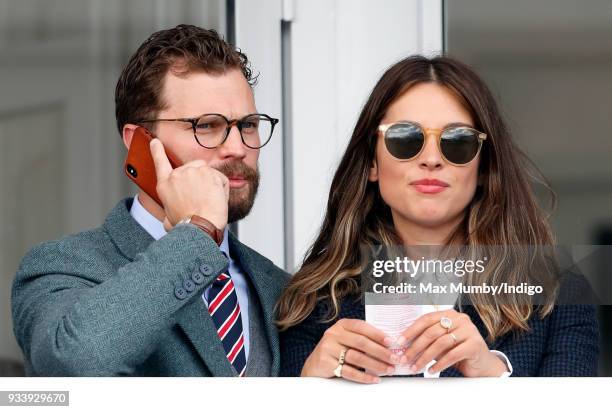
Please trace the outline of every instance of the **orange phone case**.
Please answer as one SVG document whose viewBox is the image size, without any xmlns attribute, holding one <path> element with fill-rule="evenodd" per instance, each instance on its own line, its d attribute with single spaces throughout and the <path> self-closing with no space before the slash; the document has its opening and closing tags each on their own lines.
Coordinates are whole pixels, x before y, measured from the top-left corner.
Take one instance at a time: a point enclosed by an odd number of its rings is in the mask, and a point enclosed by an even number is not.
<svg viewBox="0 0 612 412">
<path fill-rule="evenodd" d="M 145 127 L 137 127 L 134 132 L 125 162 L 124 166 L 124 170 L 129 179 L 133 181 L 136 185 L 163 207 L 156 190 L 157 181 L 156 176 L 155 166 L 149 146 L 151 140 L 155 138 Z M 181 165 L 170 152 L 165 148 L 166 154 L 173 169 Z"/>
</svg>

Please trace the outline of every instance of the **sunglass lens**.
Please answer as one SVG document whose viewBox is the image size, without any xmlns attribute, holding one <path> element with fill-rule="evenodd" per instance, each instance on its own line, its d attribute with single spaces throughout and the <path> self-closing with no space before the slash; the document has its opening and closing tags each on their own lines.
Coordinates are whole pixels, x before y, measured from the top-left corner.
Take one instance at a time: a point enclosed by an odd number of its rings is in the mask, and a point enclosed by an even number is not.
<svg viewBox="0 0 612 412">
<path fill-rule="evenodd" d="M 445 131 L 442 135 L 440 144 L 442 153 L 447 160 L 456 164 L 467 164 L 476 157 L 480 145 L 477 132 L 473 130 L 465 128 L 454 128 Z"/>
<path fill-rule="evenodd" d="M 422 130 L 418 125 L 407 123 L 396 123 L 387 129 L 384 140 L 387 149 L 391 155 L 399 159 L 406 160 L 415 157 L 423 147 L 424 137 Z"/>
</svg>

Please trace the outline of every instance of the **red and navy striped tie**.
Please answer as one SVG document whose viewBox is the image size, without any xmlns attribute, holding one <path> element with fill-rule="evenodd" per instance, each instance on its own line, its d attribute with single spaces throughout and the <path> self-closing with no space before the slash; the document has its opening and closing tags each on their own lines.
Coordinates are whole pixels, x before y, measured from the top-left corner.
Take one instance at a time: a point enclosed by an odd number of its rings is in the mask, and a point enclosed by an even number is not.
<svg viewBox="0 0 612 412">
<path fill-rule="evenodd" d="M 209 291 L 209 312 L 217 329 L 218 335 L 221 340 L 228 359 L 240 377 L 244 376 L 246 368 L 246 356 L 244 344 L 243 327 L 240 307 L 233 281 L 229 275 L 222 272 L 213 283 Z"/>
</svg>

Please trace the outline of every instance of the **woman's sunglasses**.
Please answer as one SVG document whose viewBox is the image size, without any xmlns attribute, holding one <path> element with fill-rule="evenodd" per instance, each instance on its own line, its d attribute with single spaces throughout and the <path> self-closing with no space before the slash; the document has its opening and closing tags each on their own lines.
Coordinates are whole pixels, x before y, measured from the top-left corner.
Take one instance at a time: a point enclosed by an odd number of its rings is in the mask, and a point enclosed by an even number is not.
<svg viewBox="0 0 612 412">
<path fill-rule="evenodd" d="M 458 166 L 466 165 L 476 158 L 487 135 L 472 128 L 462 125 L 450 125 L 442 129 L 427 129 L 415 122 L 407 121 L 401 121 L 390 124 L 382 124 L 377 128 L 383 134 L 385 145 L 390 154 L 400 160 L 411 160 L 417 157 L 423 149 L 426 135 L 434 134 L 438 141 L 439 150 L 443 157 L 448 163 Z"/>
</svg>

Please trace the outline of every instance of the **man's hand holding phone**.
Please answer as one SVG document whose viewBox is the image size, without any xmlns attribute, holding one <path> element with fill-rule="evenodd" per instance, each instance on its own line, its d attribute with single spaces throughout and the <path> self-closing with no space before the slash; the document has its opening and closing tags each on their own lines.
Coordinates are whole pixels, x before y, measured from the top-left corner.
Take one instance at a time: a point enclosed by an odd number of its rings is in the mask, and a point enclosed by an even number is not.
<svg viewBox="0 0 612 412">
<path fill-rule="evenodd" d="M 164 227 L 168 232 L 181 220 L 194 215 L 200 216 L 208 220 L 222 231 L 226 227 L 228 216 L 229 186 L 229 180 L 224 174 L 209 166 L 202 160 L 195 160 L 173 169 L 169 161 L 161 141 L 156 138 L 151 140 L 150 147 L 155 166 L 157 181 L 156 189 L 165 211 L 166 217 L 164 221 Z"/>
</svg>

